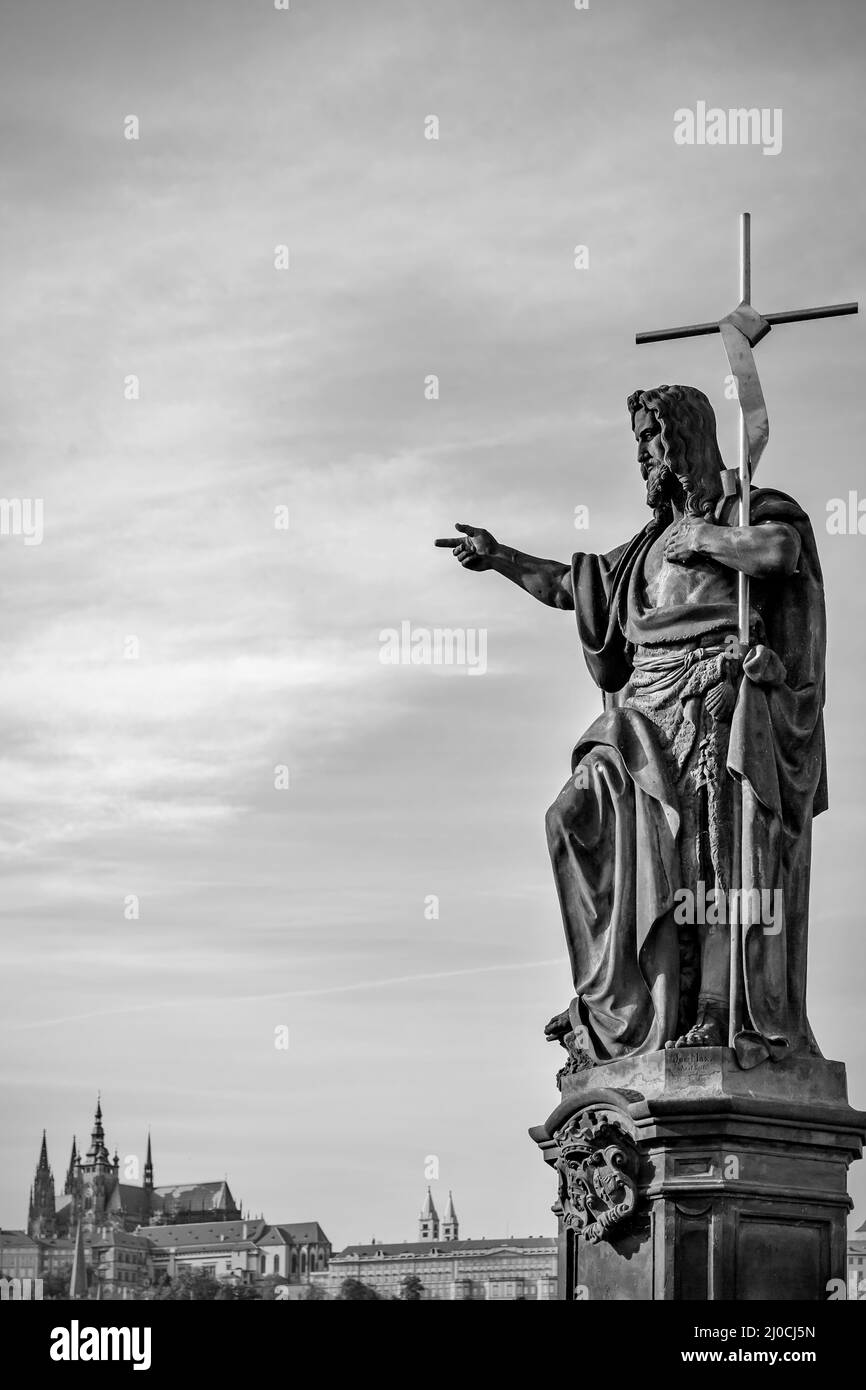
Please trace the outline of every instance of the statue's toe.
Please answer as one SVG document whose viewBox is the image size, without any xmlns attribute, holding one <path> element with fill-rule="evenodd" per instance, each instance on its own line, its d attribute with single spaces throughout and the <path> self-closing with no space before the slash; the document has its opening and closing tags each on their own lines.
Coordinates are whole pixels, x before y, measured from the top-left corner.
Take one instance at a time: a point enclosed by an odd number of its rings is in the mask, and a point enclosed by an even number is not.
<svg viewBox="0 0 866 1390">
<path fill-rule="evenodd" d="M 566 1011 L 551 1018 L 545 1027 L 544 1032 L 546 1037 L 550 1040 L 560 1040 L 570 1031 L 572 1026 L 568 1012 Z"/>
</svg>

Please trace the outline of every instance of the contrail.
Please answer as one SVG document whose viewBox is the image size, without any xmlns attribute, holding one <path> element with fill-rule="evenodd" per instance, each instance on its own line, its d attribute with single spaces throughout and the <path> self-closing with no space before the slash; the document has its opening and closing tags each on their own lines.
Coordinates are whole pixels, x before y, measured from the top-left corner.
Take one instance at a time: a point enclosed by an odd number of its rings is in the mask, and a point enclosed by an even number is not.
<svg viewBox="0 0 866 1390">
<path fill-rule="evenodd" d="M 78 1014 L 4 1025 L 10 1031 L 55 1026 L 99 1018 L 181 1007 L 199 1007 L 209 1004 L 241 1004 L 298 998 L 318 997 L 381 988 L 410 983 L 432 981 L 551 966 L 560 966 L 566 963 L 564 957 L 548 959 L 382 978 L 319 988 L 283 991 L 247 995 L 190 997 L 155 1001 L 122 1007 L 117 1007 Z"/>
</svg>

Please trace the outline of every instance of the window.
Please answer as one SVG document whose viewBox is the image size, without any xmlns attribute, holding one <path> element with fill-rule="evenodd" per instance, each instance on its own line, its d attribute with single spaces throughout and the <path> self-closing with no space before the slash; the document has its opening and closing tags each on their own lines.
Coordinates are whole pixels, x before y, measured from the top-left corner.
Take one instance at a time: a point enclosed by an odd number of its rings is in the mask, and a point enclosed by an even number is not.
<svg viewBox="0 0 866 1390">
<path fill-rule="evenodd" d="M 273 1273 L 275 1274 L 279 1273 L 280 1267 L 279 1253 L 275 1253 L 273 1257 Z"/>
</svg>

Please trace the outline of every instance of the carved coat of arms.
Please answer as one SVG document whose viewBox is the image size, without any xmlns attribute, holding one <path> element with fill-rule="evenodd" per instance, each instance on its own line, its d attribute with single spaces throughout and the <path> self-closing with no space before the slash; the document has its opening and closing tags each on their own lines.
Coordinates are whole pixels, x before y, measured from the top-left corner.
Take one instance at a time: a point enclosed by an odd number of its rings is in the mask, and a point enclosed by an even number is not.
<svg viewBox="0 0 866 1390">
<path fill-rule="evenodd" d="M 554 1135 L 560 1152 L 555 1165 L 559 1183 L 559 1197 L 565 1225 L 591 1244 L 608 1238 L 628 1221 L 637 1206 L 639 1154 L 634 1141 L 623 1126 L 611 1117 L 592 1110 L 586 1110 L 571 1119 Z"/>
</svg>

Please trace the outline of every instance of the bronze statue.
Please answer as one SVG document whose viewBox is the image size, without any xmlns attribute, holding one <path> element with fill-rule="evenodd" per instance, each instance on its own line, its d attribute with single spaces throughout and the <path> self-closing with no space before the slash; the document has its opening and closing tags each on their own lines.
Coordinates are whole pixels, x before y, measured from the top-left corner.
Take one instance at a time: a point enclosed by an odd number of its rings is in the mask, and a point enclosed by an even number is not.
<svg viewBox="0 0 866 1390">
<path fill-rule="evenodd" d="M 529 556 L 500 543 L 485 529 L 458 523 L 459 537 L 440 540 L 467 570 L 496 570 L 545 604 L 574 611 L 588 669 L 604 695 L 604 710 L 574 747 L 571 776 L 547 813 L 548 840 L 573 974 L 575 998 L 544 1030 L 575 1053 L 575 1037 L 593 1065 L 670 1046 L 722 1046 L 728 1043 L 732 919 L 745 923 L 735 935 L 742 990 L 734 1044 L 743 1066 L 817 1048 L 805 1014 L 805 982 L 812 817 L 827 806 L 823 724 L 825 627 L 822 576 L 810 521 L 797 503 L 780 491 L 752 488 L 750 525 L 737 525 L 737 499 L 725 488 L 713 409 L 703 392 L 688 386 L 662 386 L 630 395 L 628 405 L 651 520 L 631 540 L 605 555 L 576 553 L 569 564 Z M 749 643 L 738 641 L 738 574 L 750 576 Z M 748 845 L 748 911 L 740 901 L 740 842 Z M 749 788 L 747 839 L 737 822 L 740 784 Z"/>
</svg>

